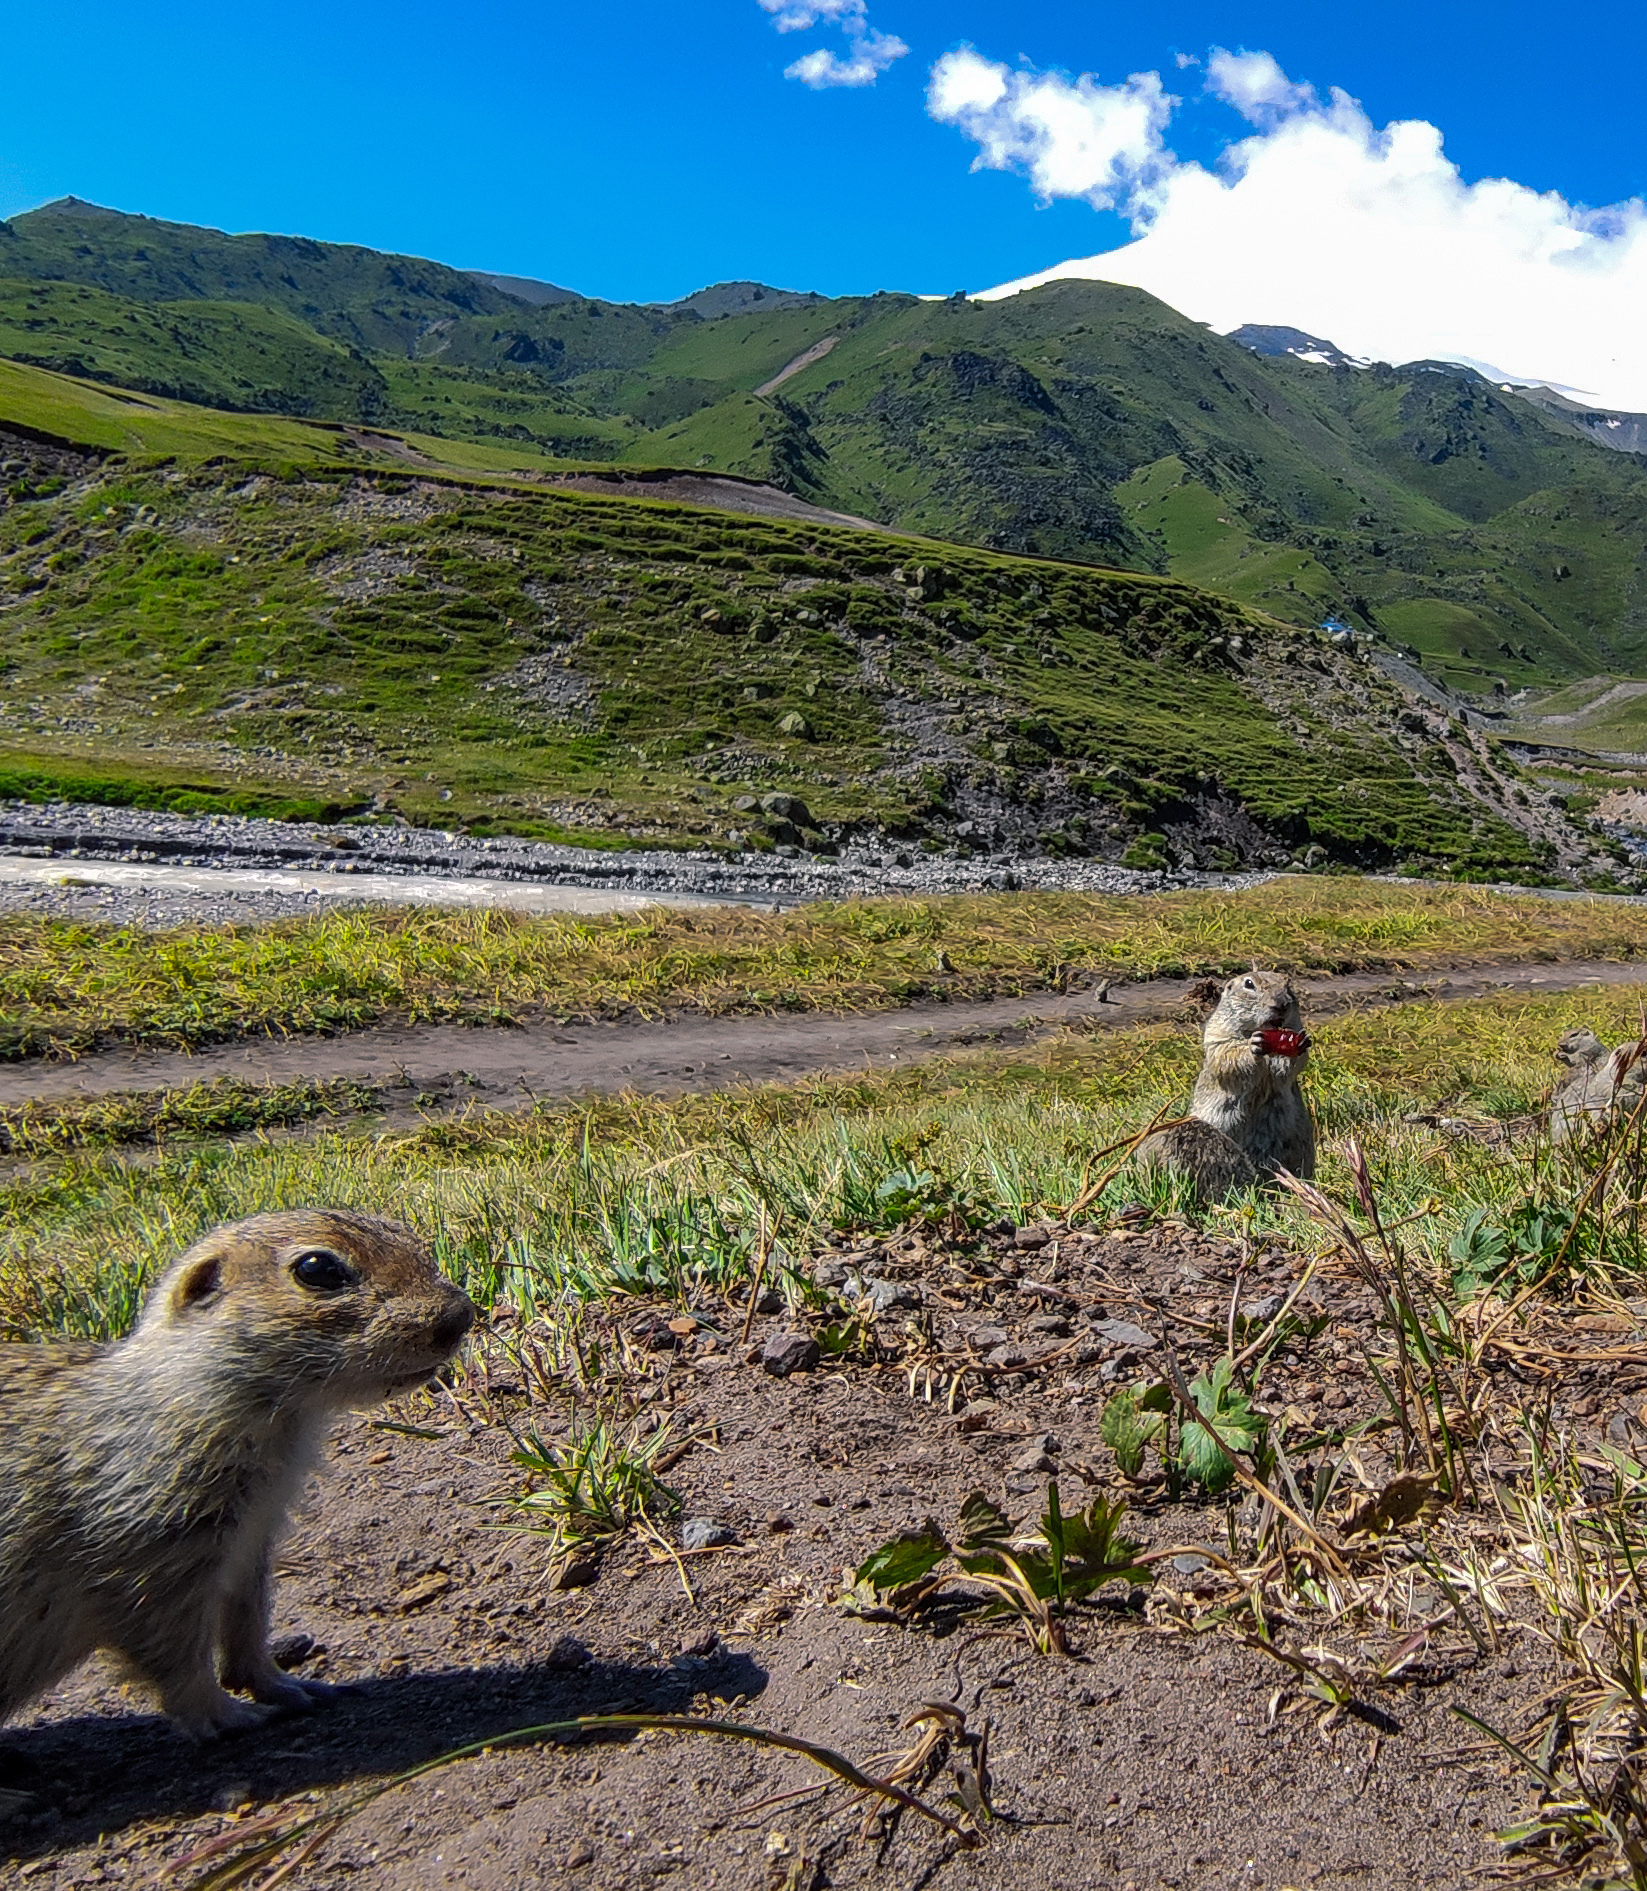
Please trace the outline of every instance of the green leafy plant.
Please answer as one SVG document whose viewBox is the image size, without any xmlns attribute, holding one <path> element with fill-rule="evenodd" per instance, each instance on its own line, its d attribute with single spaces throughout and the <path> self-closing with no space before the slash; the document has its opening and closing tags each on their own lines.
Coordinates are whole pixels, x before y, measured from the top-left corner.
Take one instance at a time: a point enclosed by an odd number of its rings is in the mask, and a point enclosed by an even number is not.
<svg viewBox="0 0 1647 1891">
<path fill-rule="evenodd" d="M 1464 1297 L 1498 1286 L 1523 1286 L 1547 1273 L 1570 1243 L 1577 1217 L 1574 1207 L 1526 1197 L 1512 1205 L 1473 1210 L 1449 1245 L 1455 1291 Z"/>
<path fill-rule="evenodd" d="M 1178 1462 L 1185 1474 L 1212 1496 L 1222 1492 L 1235 1480 L 1227 1451 L 1250 1453 L 1260 1448 L 1266 1436 L 1266 1421 L 1253 1408 L 1249 1397 L 1234 1381 L 1234 1360 L 1225 1353 L 1208 1374 L 1199 1375 L 1188 1388 L 1202 1419 L 1184 1424 L 1179 1439 Z"/>
<path fill-rule="evenodd" d="M 1097 1498 L 1085 1512 L 1064 1515 L 1055 1479 L 1048 1486 L 1046 1511 L 1035 1531 L 1024 1533 L 992 1502 L 976 1491 L 963 1502 L 957 1530 L 950 1537 L 932 1520 L 881 1545 L 858 1568 L 842 1604 L 854 1612 L 909 1614 L 944 1587 L 942 1577 L 932 1580 L 947 1558 L 987 1596 L 978 1614 L 983 1618 L 1015 1615 L 1038 1653 L 1069 1653 L 1064 1619 L 1073 1605 L 1086 1600 L 1107 1582 L 1143 1574 L 1135 1542 L 1119 1533 L 1126 1500 Z"/>
<path fill-rule="evenodd" d="M 1101 1437 L 1114 1453 L 1123 1476 L 1134 1480 L 1141 1471 L 1146 1449 L 1166 1431 L 1172 1406 L 1170 1391 L 1165 1385 L 1156 1385 L 1142 1391 L 1123 1389 L 1113 1394 L 1106 1404 L 1101 1421 Z"/>
</svg>

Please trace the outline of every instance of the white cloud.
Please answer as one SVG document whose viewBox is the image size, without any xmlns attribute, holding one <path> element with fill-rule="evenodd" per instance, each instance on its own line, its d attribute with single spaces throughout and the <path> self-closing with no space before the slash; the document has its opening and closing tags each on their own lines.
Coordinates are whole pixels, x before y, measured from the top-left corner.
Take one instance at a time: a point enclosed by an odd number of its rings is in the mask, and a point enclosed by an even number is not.
<svg viewBox="0 0 1647 1891">
<path fill-rule="evenodd" d="M 869 27 L 866 0 L 758 0 L 758 4 L 771 16 L 779 33 L 808 30 L 817 25 L 837 25 L 846 36 L 846 56 L 822 47 L 804 55 L 785 68 L 785 76 L 814 88 L 871 86 L 879 75 L 911 50 L 901 39 Z"/>
<path fill-rule="evenodd" d="M 973 169 L 1016 170 L 1028 176 L 1042 200 L 1079 196 L 1098 208 L 1137 208 L 1175 162 L 1162 140 L 1174 103 L 1156 73 L 1135 74 L 1120 85 L 1102 86 L 1089 74 L 1072 81 L 1060 74 L 1018 70 L 988 60 L 969 47 L 946 54 L 932 69 L 927 108 L 934 119 L 957 126 L 980 146 Z"/>
<path fill-rule="evenodd" d="M 975 165 L 1024 170 L 1042 198 L 1073 197 L 1130 214 L 1136 241 L 988 292 L 1000 296 L 1062 277 L 1130 283 L 1222 331 L 1250 322 L 1292 325 L 1330 339 L 1352 354 L 1395 362 L 1430 358 L 1490 360 L 1512 378 L 1562 383 L 1596 404 L 1647 412 L 1647 206 L 1637 199 L 1597 212 L 1507 179 L 1463 180 L 1434 125 L 1415 119 L 1375 128 L 1357 102 L 1336 87 L 1324 104 L 1311 88 L 1295 85 L 1268 54 L 1212 54 L 1208 84 L 1261 128 L 1226 151 L 1216 172 L 1175 158 L 1163 139 L 1170 104 L 1154 74 L 1136 75 L 1121 88 L 1014 72 L 966 50 L 934 67 L 929 107 L 934 117 L 962 128 L 980 146 Z"/>
<path fill-rule="evenodd" d="M 774 18 L 774 24 L 779 32 L 807 30 L 820 22 L 839 23 L 851 30 L 850 23 L 855 23 L 860 30 L 865 26 L 867 17 L 866 0 L 758 0 L 758 4 Z"/>
<path fill-rule="evenodd" d="M 799 80 L 816 89 L 833 86 L 857 87 L 873 84 L 876 78 L 911 49 L 900 39 L 871 30 L 849 41 L 849 55 L 844 59 L 826 49 L 817 49 L 787 67 L 784 76 Z"/>
<path fill-rule="evenodd" d="M 1272 55 L 1265 51 L 1232 53 L 1216 47 L 1208 57 L 1206 89 L 1240 111 L 1249 121 L 1259 125 L 1271 125 L 1287 114 L 1319 107 L 1319 101 L 1312 87 L 1293 83 Z"/>
</svg>

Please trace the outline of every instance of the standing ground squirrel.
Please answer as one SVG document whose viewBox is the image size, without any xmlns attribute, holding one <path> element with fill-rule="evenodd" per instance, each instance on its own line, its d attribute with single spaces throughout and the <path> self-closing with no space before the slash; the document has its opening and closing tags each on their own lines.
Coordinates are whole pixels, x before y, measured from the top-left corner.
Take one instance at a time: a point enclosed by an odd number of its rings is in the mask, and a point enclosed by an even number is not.
<svg viewBox="0 0 1647 1891">
<path fill-rule="evenodd" d="M 426 1380 L 449 1359 L 476 1317 L 469 1299 L 439 1274 L 422 1242 L 402 1224 L 342 1210 L 298 1210 L 259 1215 L 212 1231 L 173 1263 L 155 1286 L 132 1333 L 117 1344 L 0 1345 L 0 1479 L 8 1493 L 0 1517 L 0 1723 L 102 1648 L 117 1654 L 181 1730 L 199 1739 L 259 1722 L 276 1709 L 309 1707 L 327 1689 L 286 1676 L 267 1649 L 272 1555 L 293 1497 L 316 1459 L 333 1415 Z"/>
<path fill-rule="evenodd" d="M 1194 1089 L 1190 1121 L 1148 1137 L 1137 1152 L 1143 1163 L 1188 1173 L 1203 1199 L 1217 1199 L 1235 1193 L 1284 1168 L 1304 1180 L 1315 1173 L 1315 1135 L 1313 1121 L 1297 1080 L 1307 1061 L 1311 1040 L 1303 1027 L 1296 993 L 1284 976 L 1255 970 L 1235 976 L 1223 988 L 1203 1031 L 1204 1061 Z"/>
<path fill-rule="evenodd" d="M 1629 1119 L 1641 1104 L 1647 1066 L 1634 1056 L 1635 1046 L 1608 1047 L 1589 1027 L 1581 1026 L 1565 1032 L 1552 1055 L 1572 1073 L 1563 1079 L 1551 1101 L 1549 1117 L 1552 1143 L 1568 1142 L 1586 1128 L 1599 1129 L 1619 1117 Z"/>
</svg>

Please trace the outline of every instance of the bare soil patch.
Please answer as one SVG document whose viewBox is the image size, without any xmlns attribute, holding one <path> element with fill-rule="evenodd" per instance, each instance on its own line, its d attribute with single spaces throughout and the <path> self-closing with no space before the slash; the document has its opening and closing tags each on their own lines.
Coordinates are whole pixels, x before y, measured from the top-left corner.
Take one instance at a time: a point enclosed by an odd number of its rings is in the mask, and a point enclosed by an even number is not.
<svg viewBox="0 0 1647 1891">
<path fill-rule="evenodd" d="M 1551 1679 L 1531 1634 L 1509 1622 L 1486 1650 L 1445 1620 L 1430 1623 L 1419 1656 L 1337 1713 L 1305 1694 L 1295 1673 L 1217 1626 L 1229 1525 L 1225 1500 L 1169 1500 L 1160 1482 L 1128 1485 L 1098 1433 L 1107 1391 L 1155 1371 L 1170 1339 L 1192 1372 L 1223 1349 L 1224 1316 L 1241 1258 L 1234 1244 L 1168 1224 L 1145 1233 L 1080 1236 L 1055 1227 L 956 1242 L 910 1233 L 880 1245 L 876 1268 L 920 1296 L 919 1312 L 890 1314 L 857 1356 L 778 1380 L 741 1345 L 741 1308 L 703 1304 L 695 1333 L 672 1334 L 657 1311 L 628 1300 L 599 1312 L 628 1397 L 698 1442 L 668 1474 L 683 1510 L 729 1527 L 729 1545 L 676 1559 L 631 1535 L 599 1558 L 586 1587 L 554 1589 L 543 1539 L 498 1531 L 494 1500 L 517 1488 L 509 1428 L 565 1429 L 556 1402 L 530 1408 L 531 1333 L 505 1327 L 454 1391 L 390 1415 L 439 1436 L 409 1437 L 365 1416 L 346 1425 L 281 1565 L 277 1623 L 304 1675 L 360 1685 L 328 1710 L 195 1751 L 89 1670 L 0 1737 L 0 1784 L 31 1799 L 0 1832 L 6 1881 L 69 1888 L 148 1881 L 169 1862 L 266 1814 L 514 1728 L 599 1710 L 710 1712 L 806 1735 L 868 1762 L 912 1744 L 903 1723 L 931 1700 L 958 1704 L 975 1731 L 987 1718 L 994 1820 L 973 1852 L 907 1816 L 868 1838 L 842 1792 L 781 1799 L 819 1781 L 799 1760 L 707 1739 L 664 1736 L 502 1748 L 399 1788 L 358 1815 L 285 1882 L 379 1887 L 650 1886 L 1112 1887 L 1457 1886 L 1500 1855 L 1491 1834 L 1525 1806 L 1523 1786 L 1453 1707 L 1519 1733 Z M 844 1573 L 896 1530 L 954 1518 L 966 1493 L 979 1489 L 1017 1517 L 1038 1515 L 1054 1469 L 1069 1510 L 1102 1491 L 1127 1495 L 1133 1533 L 1188 1560 L 1155 1562 L 1153 1585 L 1114 1583 L 1071 1622 L 1072 1658 L 1034 1656 L 1016 1630 L 984 1637 L 954 1609 L 905 1622 L 856 1618 L 837 1606 Z M 1319 1337 L 1275 1361 L 1259 1402 L 1286 1434 L 1355 1431 L 1382 1410 L 1364 1360 L 1375 1348 L 1373 1298 L 1355 1277 L 1325 1270 L 1304 1291 L 1328 1320 Z M 1496 1354 L 1490 1369 L 1509 1393 L 1532 1387 L 1586 1447 L 1630 1424 L 1647 1384 L 1647 1345 L 1626 1319 L 1602 1335 L 1594 1320 Z M 1401 1639 L 1401 1625 L 1291 1625 L 1274 1624 L 1283 1647 L 1316 1635 L 1376 1663 Z M 1304 1263 L 1273 1248 L 1248 1257 L 1246 1295 L 1289 1291 Z M 1391 1470 L 1392 1434 L 1371 1429 L 1356 1446 L 1359 1483 L 1375 1487 Z M 1104 1333 L 1101 1319 L 1136 1323 L 1141 1339 Z M 795 1317 L 758 1320 L 754 1347 Z M 933 1397 L 911 1359 L 941 1367 Z"/>
</svg>

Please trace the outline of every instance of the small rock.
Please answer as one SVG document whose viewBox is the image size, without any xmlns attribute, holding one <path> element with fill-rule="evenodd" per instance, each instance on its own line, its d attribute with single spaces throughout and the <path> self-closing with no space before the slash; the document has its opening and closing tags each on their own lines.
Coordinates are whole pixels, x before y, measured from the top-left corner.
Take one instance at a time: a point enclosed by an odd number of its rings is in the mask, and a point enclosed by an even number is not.
<svg viewBox="0 0 1647 1891">
<path fill-rule="evenodd" d="M 270 1653 L 277 1666 L 284 1670 L 291 1670 L 301 1665 L 318 1652 L 324 1652 L 313 1636 L 299 1632 L 277 1638 L 270 1643 Z"/>
<path fill-rule="evenodd" d="M 851 1271 L 846 1261 L 835 1259 L 827 1259 L 818 1261 L 813 1269 L 812 1277 L 815 1285 L 825 1289 L 837 1289 L 846 1284 Z"/>
<path fill-rule="evenodd" d="M 599 1577 L 601 1566 L 599 1557 L 584 1549 L 574 1549 L 561 1559 L 551 1572 L 548 1586 L 554 1590 L 566 1591 L 590 1585 Z"/>
<path fill-rule="evenodd" d="M 567 1869 L 578 1869 L 594 1862 L 595 1853 L 587 1843 L 579 1842 L 573 1846 L 566 1856 L 565 1863 Z"/>
<path fill-rule="evenodd" d="M 1026 1364 L 1030 1356 L 1024 1348 L 1009 1344 L 1003 1344 L 995 1347 L 987 1356 L 985 1363 L 993 1368 L 1001 1370 L 1016 1370 Z"/>
<path fill-rule="evenodd" d="M 682 1336 L 667 1316 L 654 1312 L 642 1315 L 630 1328 L 631 1334 L 642 1345 L 653 1352 L 678 1350 L 682 1343 Z"/>
<path fill-rule="evenodd" d="M 1069 1322 L 1063 1315 L 1047 1314 L 1034 1317 L 1027 1322 L 1027 1328 L 1029 1332 L 1051 1337 L 1068 1338 L 1071 1330 Z"/>
<path fill-rule="evenodd" d="M 981 1325 L 972 1329 L 969 1337 L 973 1346 L 981 1352 L 1008 1344 L 1011 1337 L 1005 1328 L 991 1325 Z"/>
<path fill-rule="evenodd" d="M 1016 1228 L 1013 1237 L 1015 1247 L 1020 1250 L 1029 1251 L 1040 1250 L 1048 1245 L 1051 1236 L 1046 1228 L 1032 1226 Z"/>
<path fill-rule="evenodd" d="M 1155 1349 L 1157 1342 L 1147 1331 L 1130 1322 L 1119 1320 L 1105 1320 L 1093 1323 L 1092 1330 L 1095 1335 L 1114 1345 L 1141 1350 Z"/>
<path fill-rule="evenodd" d="M 807 805 L 800 797 L 780 792 L 773 792 L 760 797 L 759 810 L 765 814 L 808 827 L 816 825 Z M 743 802 L 739 801 L 736 806 L 743 809 Z"/>
<path fill-rule="evenodd" d="M 817 1364 L 821 1355 L 817 1342 L 808 1333 L 782 1332 L 769 1337 L 762 1348 L 761 1359 L 764 1369 L 775 1377 L 786 1378 L 795 1372 L 809 1369 Z"/>
<path fill-rule="evenodd" d="M 568 1633 L 557 1638 L 539 1664 L 552 1672 L 573 1672 L 589 1664 L 593 1658 L 591 1651 L 582 1641 Z"/>
<path fill-rule="evenodd" d="M 695 1551 L 728 1545 L 735 1541 L 735 1533 L 727 1526 L 707 1517 L 694 1517 L 686 1520 L 680 1527 L 680 1542 L 682 1549 Z"/>
<path fill-rule="evenodd" d="M 919 1308 L 922 1297 L 917 1289 L 905 1283 L 885 1280 L 873 1280 L 865 1283 L 863 1298 L 868 1302 L 875 1316 L 880 1317 L 895 1310 Z"/>
<path fill-rule="evenodd" d="M 1323 1406 L 1332 1410 L 1342 1410 L 1350 1404 L 1350 1396 L 1342 1386 L 1332 1386 L 1325 1391 L 1321 1400 Z"/>
<path fill-rule="evenodd" d="M 425 1576 L 412 1584 L 397 1597 L 395 1606 L 399 1612 L 406 1613 L 424 1605 L 449 1589 L 453 1584 L 449 1574 L 437 1570 Z"/>
<path fill-rule="evenodd" d="M 794 1521 L 786 1515 L 780 1512 L 768 1513 L 765 1521 L 768 1532 L 775 1535 L 791 1533 L 795 1527 Z"/>
<path fill-rule="evenodd" d="M 1264 1324 L 1274 1319 L 1285 1303 L 1285 1297 L 1278 1293 L 1273 1293 L 1242 1305 L 1239 1312 L 1249 1322 Z"/>
<path fill-rule="evenodd" d="M 763 1315 L 772 1315 L 782 1311 L 785 1303 L 782 1294 L 776 1289 L 768 1288 L 761 1294 L 756 1303 L 756 1313 Z"/>
<path fill-rule="evenodd" d="M 1037 1448 L 1033 1448 L 1024 1452 L 1012 1462 L 1010 1469 L 1015 1475 L 1052 1473 L 1056 1468 L 1051 1458 L 1043 1451 Z"/>
<path fill-rule="evenodd" d="M 1169 1558 L 1170 1566 L 1178 1575 L 1192 1575 L 1212 1567 L 1208 1557 L 1193 1553 L 1185 1553 Z"/>
</svg>

